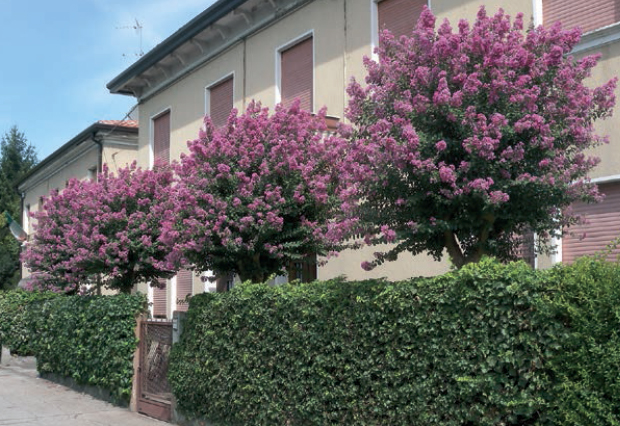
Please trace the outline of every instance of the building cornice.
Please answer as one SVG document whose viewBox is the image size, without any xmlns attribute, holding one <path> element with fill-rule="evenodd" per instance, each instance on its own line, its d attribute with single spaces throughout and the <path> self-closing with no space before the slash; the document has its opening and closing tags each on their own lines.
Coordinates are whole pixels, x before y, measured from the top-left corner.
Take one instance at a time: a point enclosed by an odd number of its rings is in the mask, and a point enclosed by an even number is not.
<svg viewBox="0 0 620 426">
<path fill-rule="evenodd" d="M 130 95 L 144 101 L 209 61 L 236 45 L 245 38 L 263 29 L 313 0 L 219 0 L 154 48 L 106 85 L 111 93 Z"/>
<path fill-rule="evenodd" d="M 120 140 L 120 135 L 125 135 L 128 137 L 123 138 L 125 144 L 129 144 L 132 139 L 135 141 L 131 144 L 137 146 L 138 127 L 126 127 L 121 125 L 96 122 L 81 132 L 69 141 L 40 162 L 16 183 L 15 186 L 21 193 L 35 185 L 44 176 L 48 176 L 50 172 L 54 172 L 72 162 L 97 146 L 93 138 L 96 137 L 101 139 L 105 146 L 110 139 L 114 141 Z"/>
</svg>

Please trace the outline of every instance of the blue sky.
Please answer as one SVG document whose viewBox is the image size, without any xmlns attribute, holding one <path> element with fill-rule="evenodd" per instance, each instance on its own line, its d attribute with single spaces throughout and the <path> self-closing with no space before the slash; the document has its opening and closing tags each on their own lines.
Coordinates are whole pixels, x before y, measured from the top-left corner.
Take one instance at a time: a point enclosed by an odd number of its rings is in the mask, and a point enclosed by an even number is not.
<svg viewBox="0 0 620 426">
<path fill-rule="evenodd" d="M 101 119 L 122 119 L 135 103 L 132 97 L 110 94 L 105 85 L 139 58 L 140 44 L 145 53 L 215 2 L 208 0 L 0 0 L 0 133 L 4 134 L 15 124 L 36 149 L 40 160 L 44 158 L 94 122 Z M 136 19 L 142 27 L 142 43 L 137 31 L 129 27 L 134 26 Z"/>
</svg>

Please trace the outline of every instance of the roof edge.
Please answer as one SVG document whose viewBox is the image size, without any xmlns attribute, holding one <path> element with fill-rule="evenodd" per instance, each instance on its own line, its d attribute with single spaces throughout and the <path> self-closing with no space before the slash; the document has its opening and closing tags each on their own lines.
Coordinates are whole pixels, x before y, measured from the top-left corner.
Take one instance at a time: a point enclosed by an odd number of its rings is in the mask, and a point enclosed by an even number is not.
<svg viewBox="0 0 620 426">
<path fill-rule="evenodd" d="M 127 68 L 107 84 L 106 86 L 111 93 L 130 94 L 129 91 L 122 89 L 122 86 L 130 80 L 153 66 L 173 51 L 209 26 L 237 8 L 249 0 L 219 0 L 194 18 L 148 52 L 136 62 Z"/>
<path fill-rule="evenodd" d="M 16 188 L 18 188 L 26 181 L 34 175 L 73 148 L 86 140 L 95 133 L 99 131 L 104 131 L 121 130 L 130 133 L 138 133 L 138 127 L 128 127 L 116 124 L 111 124 L 103 123 L 98 121 L 92 124 L 71 139 L 66 143 L 45 158 L 12 185 Z"/>
</svg>

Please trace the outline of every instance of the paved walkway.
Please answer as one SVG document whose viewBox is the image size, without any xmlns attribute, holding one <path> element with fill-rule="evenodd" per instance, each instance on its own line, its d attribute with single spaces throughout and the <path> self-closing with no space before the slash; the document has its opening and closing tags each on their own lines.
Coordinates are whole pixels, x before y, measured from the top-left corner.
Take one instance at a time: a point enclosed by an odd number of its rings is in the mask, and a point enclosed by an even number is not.
<svg viewBox="0 0 620 426">
<path fill-rule="evenodd" d="M 65 387 L 37 377 L 37 372 L 30 366 L 8 365 L 0 365 L 0 426 L 16 425 L 49 426 L 118 426 L 147 426 L 151 425 L 170 426 L 170 424 L 146 417 L 95 399 L 88 395 L 79 393 Z"/>
</svg>

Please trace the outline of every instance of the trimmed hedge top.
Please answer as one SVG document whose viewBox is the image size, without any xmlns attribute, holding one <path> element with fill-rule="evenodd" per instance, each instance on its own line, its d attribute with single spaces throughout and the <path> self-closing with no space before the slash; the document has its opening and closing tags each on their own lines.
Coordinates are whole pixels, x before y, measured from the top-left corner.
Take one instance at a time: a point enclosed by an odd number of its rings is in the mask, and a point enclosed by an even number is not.
<svg viewBox="0 0 620 426">
<path fill-rule="evenodd" d="M 169 377 L 181 411 L 190 416 L 202 418 L 228 425 L 312 425 L 337 424 L 384 425 L 608 424 L 619 423 L 620 345 L 615 336 L 619 325 L 618 307 L 620 268 L 586 259 L 575 266 L 535 272 L 521 262 L 505 266 L 488 259 L 437 278 L 416 279 L 399 283 L 379 281 L 347 282 L 340 280 L 274 287 L 264 285 L 240 286 L 229 293 L 196 295 L 192 298 L 181 342 L 173 347 Z"/>
</svg>

